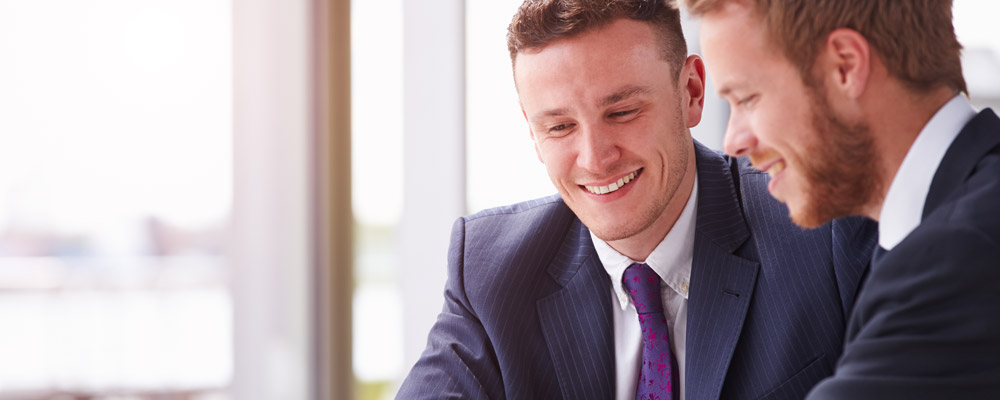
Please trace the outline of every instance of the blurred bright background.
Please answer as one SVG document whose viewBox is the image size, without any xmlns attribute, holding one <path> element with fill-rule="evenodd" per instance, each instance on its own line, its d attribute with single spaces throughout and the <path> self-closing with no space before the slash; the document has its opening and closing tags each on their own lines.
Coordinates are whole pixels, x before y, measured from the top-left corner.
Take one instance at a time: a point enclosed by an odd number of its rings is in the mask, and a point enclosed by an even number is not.
<svg viewBox="0 0 1000 400">
<path fill-rule="evenodd" d="M 450 224 L 459 215 L 555 193 L 532 147 L 513 86 L 505 39 L 506 27 L 520 0 L 419 2 L 406 0 L 0 0 L 0 400 L 149 399 L 295 399 L 345 393 L 356 399 L 388 399 L 419 354 L 441 304 Z M 331 154 L 312 151 L 322 109 L 314 103 L 324 81 L 315 70 L 322 39 L 316 26 L 332 23 L 315 15 L 337 1 L 350 4 L 350 149 L 350 194 L 353 217 L 353 265 L 323 265 L 322 207 L 315 207 L 317 170 Z M 990 0 L 955 0 L 955 27 L 965 48 L 963 66 L 975 106 L 1000 108 L 1000 35 L 991 18 L 1000 13 L 1000 3 Z M 353 275 L 350 317 L 326 322 L 325 285 L 312 283 L 326 269 L 346 269 Z M 351 338 L 350 390 L 321 389 L 329 379 L 320 359 L 332 353 L 323 340 L 340 332 Z M 724 103 L 713 97 L 694 137 L 718 149 L 728 113 Z M 698 53 L 696 22 L 685 21 L 691 52 Z"/>
<path fill-rule="evenodd" d="M 98 393 L 181 394 L 200 399 L 220 398 L 232 377 L 232 300 L 228 290 L 225 246 L 232 192 L 232 11 L 228 1 L 35 0 L 29 1 L 1 0 L 0 9 L 0 187 L 0 398 L 51 398 Z"/>
</svg>

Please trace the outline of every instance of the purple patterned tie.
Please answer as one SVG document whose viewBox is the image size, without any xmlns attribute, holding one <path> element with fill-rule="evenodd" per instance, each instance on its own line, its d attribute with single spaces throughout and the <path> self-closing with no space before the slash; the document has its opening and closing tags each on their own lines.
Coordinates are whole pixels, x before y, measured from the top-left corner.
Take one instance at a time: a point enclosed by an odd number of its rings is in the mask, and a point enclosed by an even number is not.
<svg viewBox="0 0 1000 400">
<path fill-rule="evenodd" d="M 637 263 L 627 268 L 623 276 L 623 285 L 628 292 L 637 311 L 643 337 L 642 364 L 639 378 L 636 389 L 636 399 L 651 400 L 672 400 L 676 398 L 675 393 L 679 391 L 676 361 L 671 350 L 668 334 L 668 328 L 663 310 L 662 300 L 660 292 L 660 278 L 648 265 Z"/>
</svg>

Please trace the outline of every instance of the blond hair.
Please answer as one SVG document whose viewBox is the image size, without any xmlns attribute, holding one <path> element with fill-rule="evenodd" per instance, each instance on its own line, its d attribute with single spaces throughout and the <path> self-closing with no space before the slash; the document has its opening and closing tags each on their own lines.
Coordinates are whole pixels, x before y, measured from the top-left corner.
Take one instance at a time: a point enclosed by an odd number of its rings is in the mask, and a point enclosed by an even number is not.
<svg viewBox="0 0 1000 400">
<path fill-rule="evenodd" d="M 863 35 L 875 53 L 881 58 L 890 75 L 900 80 L 916 92 L 926 92 L 944 85 L 958 92 L 967 92 L 960 59 L 962 47 L 957 40 L 952 23 L 952 0 L 740 0 L 750 4 L 755 14 L 762 18 L 769 37 L 790 61 L 795 64 L 806 81 L 811 79 L 811 69 L 821 47 L 830 33 L 839 28 L 849 28 Z M 735 0 L 681 0 L 693 15 L 703 15 Z"/>
</svg>

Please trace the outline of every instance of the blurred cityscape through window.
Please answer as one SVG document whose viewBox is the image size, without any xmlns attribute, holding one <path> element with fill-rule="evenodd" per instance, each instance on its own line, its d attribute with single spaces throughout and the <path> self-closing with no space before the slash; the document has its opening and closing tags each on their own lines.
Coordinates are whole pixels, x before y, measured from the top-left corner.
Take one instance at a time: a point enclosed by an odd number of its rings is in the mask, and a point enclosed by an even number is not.
<svg viewBox="0 0 1000 400">
<path fill-rule="evenodd" d="M 205 0 L 0 0 L 0 116 L 0 355 L 0 399 L 223 399 L 232 374 L 231 300 L 228 289 L 225 248 L 231 192 L 231 13 L 229 1 Z"/>
</svg>

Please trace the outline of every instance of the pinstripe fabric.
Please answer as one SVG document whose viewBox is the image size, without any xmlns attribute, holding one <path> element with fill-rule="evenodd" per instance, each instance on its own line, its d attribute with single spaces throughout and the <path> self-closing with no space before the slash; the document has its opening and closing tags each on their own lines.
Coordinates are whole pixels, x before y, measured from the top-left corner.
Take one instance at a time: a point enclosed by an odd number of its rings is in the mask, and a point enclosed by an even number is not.
<svg viewBox="0 0 1000 400">
<path fill-rule="evenodd" d="M 445 292 L 445 307 L 429 338 L 427 349 L 402 386 L 397 398 L 513 399 L 608 398 L 613 394 L 613 364 L 610 310 L 611 300 L 607 293 L 608 278 L 597 259 L 587 230 L 556 195 L 500 209 L 487 210 L 456 221 L 449 253 L 449 277 Z M 504 246 L 497 243 L 520 243 L 516 246 Z"/>
<path fill-rule="evenodd" d="M 699 165 L 699 196 L 688 312 L 686 398 L 690 400 L 718 397 L 749 306 L 760 265 L 753 260 L 734 255 L 734 251 L 747 241 L 751 234 L 741 212 L 730 166 L 724 158 L 708 158 Z"/>
<path fill-rule="evenodd" d="M 565 285 L 564 289 L 537 301 L 537 314 L 543 325 L 544 338 L 549 347 L 548 355 L 553 362 L 563 399 L 608 399 L 614 396 L 614 365 L 611 311 L 610 281 L 597 256 L 587 229 L 577 219 L 570 228 L 571 237 L 559 251 L 565 258 L 559 258 L 546 270 L 556 281 Z"/>
<path fill-rule="evenodd" d="M 687 399 L 801 399 L 813 384 L 830 373 L 840 351 L 846 314 L 874 244 L 874 224 L 858 220 L 840 221 L 805 233 L 787 221 L 787 211 L 766 193 L 766 176 L 695 143 L 699 184 L 699 198 L 687 329 Z M 615 385 L 610 281 L 597 256 L 587 230 L 558 197 L 554 196 L 481 212 L 455 221 L 449 258 L 449 275 L 445 290 L 445 306 L 429 336 L 427 348 L 402 385 L 398 398 L 527 399 L 611 399 Z"/>
<path fill-rule="evenodd" d="M 847 316 L 876 240 L 874 222 L 861 218 L 840 219 L 814 230 L 803 230 L 789 222 L 786 208 L 771 197 L 767 191 L 768 176 L 752 169 L 745 159 L 738 162 L 740 207 L 730 203 L 729 210 L 742 210 L 750 233 L 747 241 L 737 248 L 713 249 L 714 243 L 702 239 L 700 233 L 707 231 L 700 226 L 695 245 L 695 257 L 708 258 L 707 252 L 724 255 L 723 250 L 735 250 L 728 257 L 693 269 L 692 286 L 708 291 L 698 293 L 689 310 L 689 337 L 711 335 L 714 330 L 725 328 L 720 312 L 739 319 L 741 307 L 746 307 L 738 345 L 722 351 L 715 347 L 730 344 L 716 339 L 707 348 L 715 354 L 732 355 L 727 364 L 715 358 L 716 365 L 705 371 L 692 354 L 707 352 L 699 348 L 704 344 L 689 342 L 689 366 L 688 385 L 698 375 L 720 381 L 725 373 L 725 384 L 700 386 L 707 391 L 688 398 L 777 399 L 802 398 L 816 382 L 829 375 L 840 353 Z M 719 365 L 728 366 L 728 375 Z"/>
</svg>

